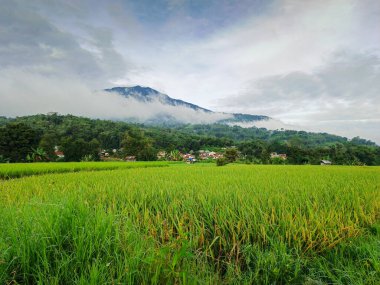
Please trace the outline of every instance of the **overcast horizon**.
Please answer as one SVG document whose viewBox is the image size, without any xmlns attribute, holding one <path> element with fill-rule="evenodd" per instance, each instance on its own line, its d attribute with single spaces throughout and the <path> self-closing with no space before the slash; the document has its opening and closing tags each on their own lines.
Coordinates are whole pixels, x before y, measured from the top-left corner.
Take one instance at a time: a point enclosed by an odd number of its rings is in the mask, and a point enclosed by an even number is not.
<svg viewBox="0 0 380 285">
<path fill-rule="evenodd" d="M 380 1 L 374 0 L 298 0 L 217 0 L 97 1 L 0 0 L 0 116 L 19 116 L 53 111 L 105 118 L 116 112 L 124 112 L 117 98 L 105 97 L 99 90 L 116 86 L 148 86 L 168 95 L 216 111 L 265 115 L 309 131 L 327 132 L 351 138 L 357 136 L 380 143 Z"/>
</svg>

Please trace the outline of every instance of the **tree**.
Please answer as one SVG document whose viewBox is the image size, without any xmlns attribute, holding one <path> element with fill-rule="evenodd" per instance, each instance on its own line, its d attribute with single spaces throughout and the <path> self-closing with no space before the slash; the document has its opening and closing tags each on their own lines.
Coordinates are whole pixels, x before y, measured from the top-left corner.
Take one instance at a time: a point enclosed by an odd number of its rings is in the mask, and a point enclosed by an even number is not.
<svg viewBox="0 0 380 285">
<path fill-rule="evenodd" d="M 226 158 L 223 157 L 221 158 L 216 159 L 216 165 L 219 166 L 223 166 L 228 164 L 228 162 Z"/>
<path fill-rule="evenodd" d="M 95 138 L 94 138 L 88 143 L 88 147 L 87 151 L 89 152 L 86 154 L 90 156 L 92 160 L 97 161 L 101 158 L 99 157 L 100 147 L 100 142 Z"/>
<path fill-rule="evenodd" d="M 139 160 L 149 161 L 157 159 L 157 151 L 153 148 L 151 140 L 144 135 L 143 131 L 135 128 L 131 128 L 131 129 L 127 131 L 124 135 L 122 142 L 122 146 L 124 150 L 124 154 L 130 156 L 136 156 L 136 159 Z"/>
<path fill-rule="evenodd" d="M 238 157 L 238 152 L 236 148 L 228 148 L 227 150 L 226 148 L 225 154 L 225 158 L 226 158 L 228 162 L 232 163 L 232 162 L 236 161 L 236 160 Z"/>
<path fill-rule="evenodd" d="M 37 147 L 40 137 L 40 133 L 27 125 L 23 123 L 10 123 L 1 128 L 0 129 L 0 155 L 2 155 L 4 159 L 9 159 L 10 162 L 21 162 L 26 160 L 27 155 L 31 152 L 32 148 Z"/>
<path fill-rule="evenodd" d="M 171 151 L 169 155 L 170 159 L 170 160 L 175 161 L 181 161 L 182 159 L 181 154 L 178 150 L 175 150 Z"/>
<path fill-rule="evenodd" d="M 33 162 L 39 162 L 48 161 L 48 157 L 47 154 L 43 148 L 39 147 L 35 148 L 37 149 L 32 148 L 32 152 L 30 156 L 28 155 L 29 156 L 29 160 Z"/>
<path fill-rule="evenodd" d="M 0 155 L 0 163 L 9 163 L 9 159 L 6 158 L 2 155 Z"/>
<path fill-rule="evenodd" d="M 239 149 L 246 160 L 251 161 L 255 161 L 260 160 L 262 164 L 263 163 L 267 163 L 269 159 L 269 156 L 267 144 L 263 141 L 259 140 L 255 140 L 253 141 L 241 143 L 239 146 Z"/>
<path fill-rule="evenodd" d="M 55 150 L 55 146 L 59 144 L 58 135 L 55 133 L 50 131 L 43 134 L 39 143 L 39 148 L 41 148 L 45 150 L 47 156 L 50 160 L 54 160 L 56 159 Z"/>
<path fill-rule="evenodd" d="M 98 160 L 99 158 L 99 142 L 95 139 L 94 139 L 89 142 L 87 142 L 83 139 L 74 139 L 70 137 L 63 140 L 61 146 L 62 144 L 62 150 L 64 153 L 65 157 L 65 161 L 80 161 L 86 156 L 91 156 L 93 160 Z"/>
</svg>

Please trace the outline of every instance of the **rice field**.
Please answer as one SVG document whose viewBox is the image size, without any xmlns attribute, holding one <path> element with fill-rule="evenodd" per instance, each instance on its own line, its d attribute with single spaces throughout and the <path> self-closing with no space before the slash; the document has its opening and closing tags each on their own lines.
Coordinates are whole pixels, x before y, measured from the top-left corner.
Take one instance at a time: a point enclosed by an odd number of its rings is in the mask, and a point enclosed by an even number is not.
<svg viewBox="0 0 380 285">
<path fill-rule="evenodd" d="M 54 173 L 64 173 L 69 172 L 90 171 L 109 170 L 118 169 L 139 168 L 152 167 L 159 167 L 168 166 L 168 162 L 162 161 L 158 162 L 79 162 L 69 162 L 61 163 L 63 162 L 34 163 L 0 164 L 0 179 L 20 178 L 21 177 L 35 175 Z"/>
<path fill-rule="evenodd" d="M 193 165 L 169 165 L 169 167 L 156 167 L 121 169 L 33 176 L 0 181 L 0 284 L 310 284 L 380 284 L 380 167 L 373 167 L 228 165 L 224 167 Z"/>
</svg>

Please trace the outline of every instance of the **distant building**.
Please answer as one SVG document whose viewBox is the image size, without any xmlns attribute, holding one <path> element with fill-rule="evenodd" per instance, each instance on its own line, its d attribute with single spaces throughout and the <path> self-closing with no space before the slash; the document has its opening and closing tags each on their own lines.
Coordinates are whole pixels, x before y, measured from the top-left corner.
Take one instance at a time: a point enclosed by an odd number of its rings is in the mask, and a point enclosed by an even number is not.
<svg viewBox="0 0 380 285">
<path fill-rule="evenodd" d="M 102 158 L 109 157 L 110 155 L 108 151 L 107 153 L 107 151 L 103 149 L 103 150 L 100 151 L 99 156 Z"/>
<path fill-rule="evenodd" d="M 187 154 L 183 154 L 182 157 L 185 162 L 189 164 L 191 164 L 195 162 L 196 162 L 196 160 L 195 156 L 189 153 L 185 153 Z"/>
<path fill-rule="evenodd" d="M 331 161 L 327 160 L 321 160 L 320 163 L 320 165 L 330 165 L 333 163 Z"/>
<path fill-rule="evenodd" d="M 162 160 L 166 158 L 167 154 L 165 151 L 159 151 L 157 154 L 157 158 L 158 160 Z"/>
<path fill-rule="evenodd" d="M 186 159 L 186 163 L 188 164 L 192 164 L 196 162 L 198 160 L 194 159 L 196 158 L 190 157 Z"/>
<path fill-rule="evenodd" d="M 272 159 L 275 158 L 279 158 L 283 160 L 286 160 L 287 159 L 287 155 L 285 154 L 278 154 L 277 152 L 273 152 L 270 154 L 270 158 Z"/>
<path fill-rule="evenodd" d="M 58 146 L 55 146 L 54 149 L 54 154 L 59 158 L 64 158 L 64 153 L 61 151 L 60 151 Z"/>
<path fill-rule="evenodd" d="M 212 159 L 216 159 L 224 157 L 225 156 L 221 153 L 213 152 L 214 151 L 203 150 L 199 150 L 199 159 L 203 160 Z"/>
<path fill-rule="evenodd" d="M 48 116 L 58 115 L 58 113 L 56 112 L 48 112 L 47 115 Z"/>
<path fill-rule="evenodd" d="M 125 159 L 125 161 L 130 162 L 132 162 L 136 161 L 136 156 L 126 156 Z"/>
<path fill-rule="evenodd" d="M 61 151 L 56 150 L 54 153 L 58 158 L 64 158 L 64 153 Z"/>
</svg>

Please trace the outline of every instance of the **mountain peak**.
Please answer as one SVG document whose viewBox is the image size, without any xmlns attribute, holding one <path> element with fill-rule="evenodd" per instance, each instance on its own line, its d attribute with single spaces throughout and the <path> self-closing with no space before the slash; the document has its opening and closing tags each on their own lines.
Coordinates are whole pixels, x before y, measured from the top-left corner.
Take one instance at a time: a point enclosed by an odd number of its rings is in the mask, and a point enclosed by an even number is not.
<svg viewBox="0 0 380 285">
<path fill-rule="evenodd" d="M 178 99 L 171 98 L 169 96 L 149 87 L 145 87 L 138 85 L 134 86 L 128 87 L 114 87 L 109 89 L 105 89 L 105 91 L 118 94 L 128 99 L 132 99 L 142 103 L 152 104 L 156 104 L 154 109 L 158 112 L 156 121 L 162 121 L 165 117 L 165 122 L 169 120 L 178 120 L 179 117 L 183 117 L 187 114 L 192 114 L 185 120 L 180 120 L 189 123 L 207 120 L 224 124 L 235 125 L 243 124 L 248 125 L 254 125 L 258 122 L 268 121 L 268 120 L 272 119 L 266 116 L 235 113 L 228 113 L 214 112 L 208 109 L 203 108 L 197 105 Z M 174 107 L 169 109 L 166 107 Z"/>
<path fill-rule="evenodd" d="M 109 89 L 105 89 L 105 91 L 112 92 L 116 92 L 123 95 L 138 94 L 144 96 L 155 94 L 157 94 L 161 93 L 156 90 L 149 87 L 139 86 L 141 85 L 135 85 L 137 86 L 125 87 L 114 87 Z"/>
<path fill-rule="evenodd" d="M 165 105 L 180 107 L 180 106 L 192 109 L 196 111 L 212 112 L 209 110 L 201 107 L 191 103 L 186 102 L 182 100 L 169 97 L 169 96 L 149 87 L 145 87 L 137 85 L 130 87 L 114 87 L 109 89 L 105 89 L 105 91 L 110 92 L 116 93 L 123 96 L 127 98 L 133 98 L 136 100 L 144 102 L 152 102 L 157 100 L 161 103 Z"/>
</svg>

